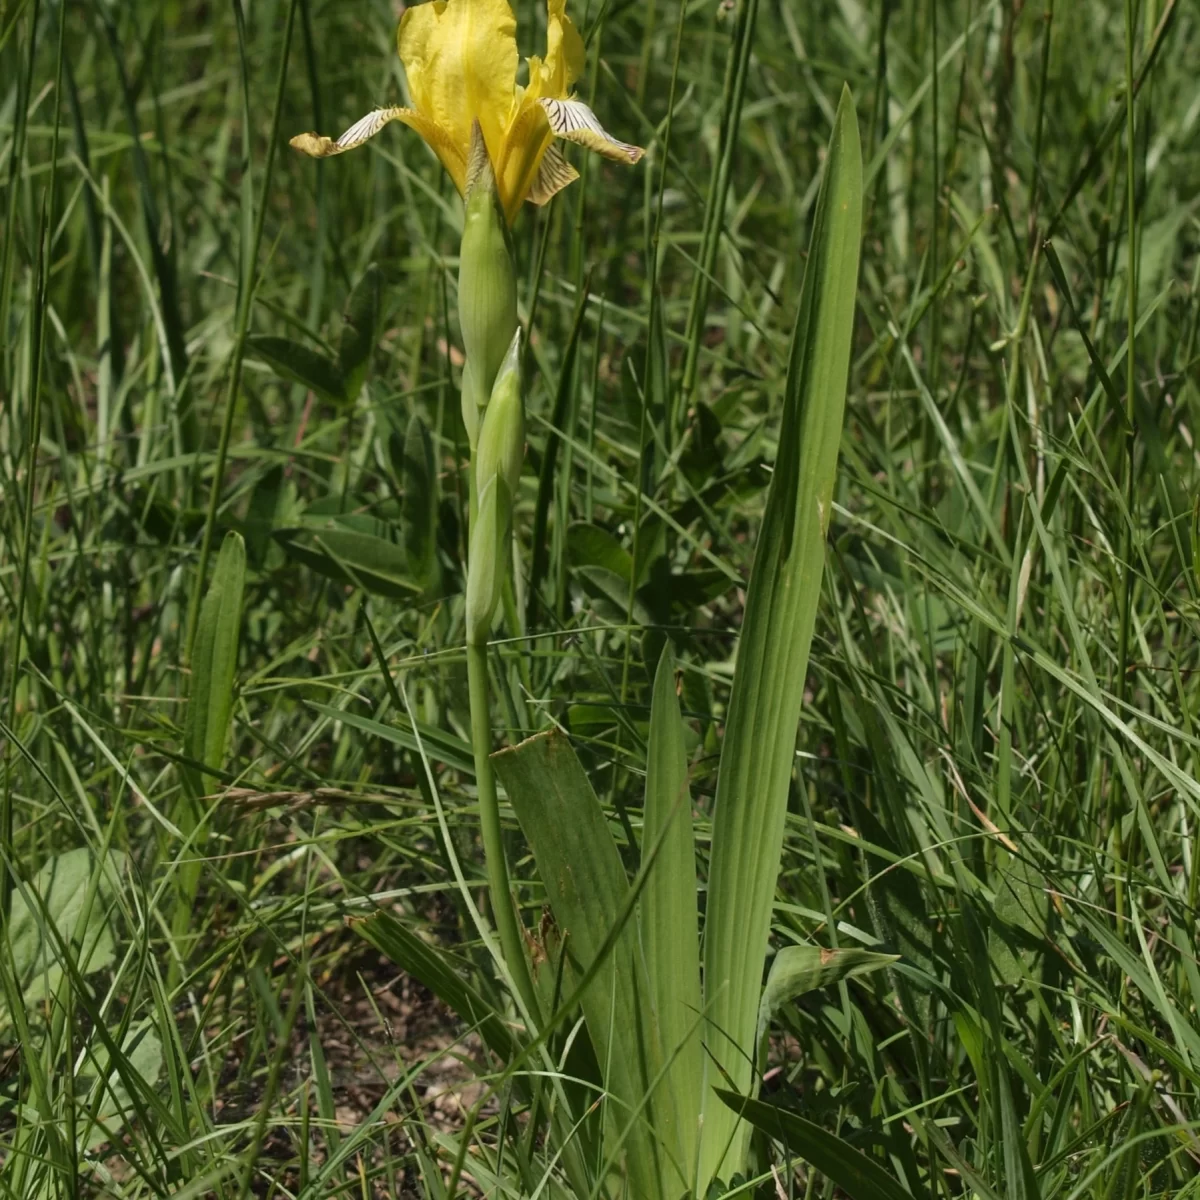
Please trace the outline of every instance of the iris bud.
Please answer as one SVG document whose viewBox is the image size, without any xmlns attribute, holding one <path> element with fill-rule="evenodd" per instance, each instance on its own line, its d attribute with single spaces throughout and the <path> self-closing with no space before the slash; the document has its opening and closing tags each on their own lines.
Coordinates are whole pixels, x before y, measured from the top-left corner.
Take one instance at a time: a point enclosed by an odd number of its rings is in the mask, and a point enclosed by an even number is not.
<svg viewBox="0 0 1200 1200">
<path fill-rule="evenodd" d="M 471 532 L 465 603 L 466 638 L 469 645 L 483 645 L 487 641 L 495 608 L 499 600 L 507 566 L 507 551 L 511 505 L 504 480 L 494 475 L 480 493 L 477 512 Z"/>
<path fill-rule="evenodd" d="M 494 173 L 478 121 L 473 125 L 466 185 L 466 206 L 460 254 L 458 309 L 466 359 L 469 366 L 463 377 L 463 403 L 465 411 L 473 401 L 478 410 L 485 406 L 518 324 L 516 281 L 507 225 L 498 200 Z M 473 423 L 466 421 L 469 433 Z"/>
<path fill-rule="evenodd" d="M 525 452 L 525 416 L 521 391 L 519 366 L 521 335 L 518 327 L 499 371 L 482 421 L 475 458 L 475 473 L 477 492 L 480 496 L 491 479 L 498 476 L 504 481 L 510 498 L 516 495 Z"/>
</svg>

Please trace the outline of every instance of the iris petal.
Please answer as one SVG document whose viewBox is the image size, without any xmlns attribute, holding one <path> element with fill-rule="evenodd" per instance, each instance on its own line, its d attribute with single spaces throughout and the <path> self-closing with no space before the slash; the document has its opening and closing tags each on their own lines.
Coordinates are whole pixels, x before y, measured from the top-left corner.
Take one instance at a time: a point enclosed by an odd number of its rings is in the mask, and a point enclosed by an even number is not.
<svg viewBox="0 0 1200 1200">
<path fill-rule="evenodd" d="M 315 158 L 331 157 L 360 146 L 394 120 L 409 125 L 429 144 L 452 177 L 460 193 L 465 195 L 472 122 L 478 120 L 496 177 L 498 194 L 510 225 L 526 199 L 541 205 L 579 176 L 553 144 L 556 138 L 578 143 L 614 161 L 637 163 L 645 151 L 610 136 L 587 105 L 568 96 L 585 65 L 585 45 L 566 11 L 566 0 L 547 0 L 547 43 L 545 57 L 529 57 L 529 84 L 523 88 L 516 84 L 518 59 L 513 12 L 507 0 L 427 0 L 405 10 L 397 35 L 399 54 L 405 68 L 412 107 L 376 108 L 335 139 L 308 132 L 292 139 L 291 146 Z"/>
<path fill-rule="evenodd" d="M 336 139 L 314 133 L 303 133 L 292 138 L 289 145 L 315 158 L 323 158 L 337 155 L 358 147 L 373 137 L 391 121 L 400 119 L 411 110 L 395 107 L 374 110 L 358 121 Z"/>
<path fill-rule="evenodd" d="M 550 146 L 544 154 L 528 198 L 535 205 L 542 206 L 549 202 L 555 194 L 579 178 L 579 173 L 563 156 L 556 146 Z"/>
<path fill-rule="evenodd" d="M 585 50 L 583 41 L 573 23 L 565 13 L 565 0 L 547 0 L 547 51 L 544 58 L 529 57 L 529 95 L 535 98 L 552 97 L 565 97 L 576 80 L 582 75 L 585 62 Z"/>
<path fill-rule="evenodd" d="M 426 119 L 442 129 L 461 151 L 464 163 L 473 119 L 479 119 L 491 159 L 498 162 L 514 105 L 518 56 L 515 34 L 516 22 L 507 0 L 431 0 L 406 9 L 398 30 L 398 52 L 404 65 L 414 108 Z"/>
<path fill-rule="evenodd" d="M 534 186 L 543 157 L 552 144 L 554 136 L 542 106 L 526 96 L 522 97 L 516 114 L 506 134 L 502 153 L 495 166 L 499 194 L 510 224 L 514 222 L 522 204 Z"/>
<path fill-rule="evenodd" d="M 444 131 L 415 110 L 401 107 L 388 107 L 374 110 L 359 120 L 336 139 L 314 133 L 303 133 L 292 138 L 289 145 L 313 158 L 324 158 L 338 155 L 357 148 L 372 138 L 391 122 L 400 121 L 419 133 L 435 152 L 454 180 L 461 192 L 465 186 L 466 156 Z"/>
<path fill-rule="evenodd" d="M 633 164 L 638 162 L 645 153 L 642 148 L 619 141 L 606 131 L 593 111 L 581 101 L 564 99 L 543 98 L 540 102 L 547 115 L 551 129 L 557 137 L 583 145 L 609 159 Z"/>
</svg>

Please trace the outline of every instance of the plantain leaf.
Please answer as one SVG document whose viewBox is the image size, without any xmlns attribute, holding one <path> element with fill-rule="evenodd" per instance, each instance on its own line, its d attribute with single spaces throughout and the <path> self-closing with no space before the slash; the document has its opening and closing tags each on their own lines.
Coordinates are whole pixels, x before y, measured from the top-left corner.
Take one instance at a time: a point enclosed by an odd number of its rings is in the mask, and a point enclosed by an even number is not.
<svg viewBox="0 0 1200 1200">
<path fill-rule="evenodd" d="M 240 534 L 231 531 L 224 539 L 212 581 L 201 608 L 192 659 L 192 678 L 183 738 L 183 755 L 193 763 L 216 769 L 222 765 L 232 716 L 234 683 L 246 565 L 245 543 Z M 190 766 L 184 769 L 184 782 L 194 799 L 215 789 L 217 781 L 214 776 Z"/>
<path fill-rule="evenodd" d="M 992 962 L 1001 981 L 1012 986 L 1030 975 L 1035 958 L 1046 941 L 1046 922 L 1049 906 L 1049 894 L 1044 876 L 1026 859 L 1012 855 L 1006 849 L 996 851 L 995 882 L 996 899 L 991 911 L 992 920 L 988 926 L 988 945 Z"/>
<path fill-rule="evenodd" d="M 13 969 L 28 1006 L 56 992 L 63 973 L 60 956 L 65 945 L 75 954 L 75 968 L 82 977 L 108 967 L 114 959 L 115 938 L 111 915 L 115 909 L 120 876 L 126 865 L 126 855 L 112 850 L 104 857 L 87 848 L 77 848 L 50 858 L 37 870 L 27 887 L 12 892 L 9 936 Z M 8 1023 L 0 1006 L 0 1026 Z M 49 924 L 55 926 L 57 937 L 45 927 Z"/>
<path fill-rule="evenodd" d="M 349 515 L 305 521 L 304 525 L 276 531 L 275 535 L 287 556 L 334 581 L 360 587 L 371 593 L 397 598 L 409 597 L 421 589 L 411 576 L 404 547 L 380 535 L 385 526 L 373 519 Z"/>
<path fill-rule="evenodd" d="M 271 335 L 251 335 L 246 340 L 246 353 L 268 364 L 282 377 L 297 383 L 330 402 L 343 403 L 347 400 L 345 381 L 337 365 L 323 354 L 307 345 L 288 338 Z"/>
<path fill-rule="evenodd" d="M 343 382 L 343 399 L 352 404 L 357 398 L 365 381 L 377 337 L 382 305 L 382 273 L 377 265 L 372 262 L 352 291 L 347 301 L 339 346 L 338 368 Z"/>
<path fill-rule="evenodd" d="M 96 1121 L 86 1139 L 87 1150 L 95 1150 L 110 1140 L 114 1131 L 133 1124 L 136 1110 L 130 1095 L 129 1082 L 148 1091 L 157 1083 L 162 1070 L 164 1059 L 161 1039 L 150 1029 L 130 1030 L 121 1049 L 122 1069 L 113 1064 L 110 1071 L 111 1054 L 105 1044 L 96 1048 L 75 1078 L 81 1106 L 86 1110 L 88 1092 L 98 1087 L 103 1076 L 103 1097 L 99 1104 Z"/>
<path fill-rule="evenodd" d="M 677 1128 L 675 1152 L 679 1161 L 689 1167 L 694 1163 L 700 1131 L 698 1098 L 703 1074 L 698 912 L 694 838 L 683 723 L 675 687 L 674 661 L 669 641 L 663 648 L 655 678 L 650 723 L 644 817 L 644 839 L 647 846 L 662 841 L 643 893 L 640 921 L 643 949 L 662 1050 L 667 1063 L 666 1091 L 674 1110 L 667 1117 Z M 660 1122 L 664 1138 L 669 1130 Z"/>
<path fill-rule="evenodd" d="M 888 966 L 899 960 L 900 956 L 868 951 L 856 948 L 836 949 L 796 945 L 783 948 L 777 953 L 771 967 L 760 1005 L 757 1041 L 761 1041 L 773 1016 L 785 1004 L 803 994 L 838 982 L 844 979 L 869 973 Z"/>
<path fill-rule="evenodd" d="M 577 568 L 602 568 L 611 573 L 628 588 L 633 566 L 632 557 L 612 534 L 596 525 L 584 522 L 576 522 L 569 527 L 567 533 L 567 553 L 571 565 Z"/>
<path fill-rule="evenodd" d="M 801 705 L 818 602 L 843 416 L 854 316 L 861 223 L 861 156 L 857 124 L 849 89 L 844 89 L 835 120 L 814 225 L 790 355 L 778 452 L 748 592 L 715 799 L 705 935 L 704 973 L 710 1081 L 725 1072 L 739 1094 L 751 1091 L 761 988 Z M 749 1130 L 726 1105 L 709 1103 L 706 1096 L 699 1196 L 724 1167 L 737 1171 L 743 1165 Z"/>
<path fill-rule="evenodd" d="M 717 1089 L 716 1094 L 729 1109 L 773 1139 L 783 1143 L 789 1152 L 805 1160 L 854 1200 L 914 1200 L 913 1196 L 873 1160 L 834 1134 L 793 1112 L 723 1089 Z"/>
</svg>

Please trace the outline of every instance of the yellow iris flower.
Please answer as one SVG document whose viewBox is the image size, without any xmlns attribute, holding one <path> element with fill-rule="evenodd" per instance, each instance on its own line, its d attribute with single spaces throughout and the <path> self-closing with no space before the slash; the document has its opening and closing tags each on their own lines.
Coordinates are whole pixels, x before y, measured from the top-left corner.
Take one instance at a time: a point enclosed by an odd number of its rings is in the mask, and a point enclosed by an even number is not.
<svg viewBox="0 0 1200 1200">
<path fill-rule="evenodd" d="M 429 0 L 406 9 L 398 29 L 398 51 L 406 72 L 412 107 L 377 108 L 335 140 L 308 132 L 293 138 L 290 145 L 318 159 L 339 154 L 363 144 L 392 121 L 399 121 L 418 131 L 450 173 L 460 193 L 465 195 L 472 124 L 478 119 L 495 174 L 497 189 L 508 223 L 512 224 L 526 198 L 539 206 L 579 176 L 554 145 L 556 138 L 575 142 L 618 162 L 637 163 L 644 150 L 619 141 L 607 133 L 589 107 L 568 94 L 584 68 L 584 41 L 565 12 L 565 0 L 549 0 L 546 56 L 528 58 L 528 84 L 517 84 L 518 57 L 515 18 L 507 0 Z"/>
</svg>

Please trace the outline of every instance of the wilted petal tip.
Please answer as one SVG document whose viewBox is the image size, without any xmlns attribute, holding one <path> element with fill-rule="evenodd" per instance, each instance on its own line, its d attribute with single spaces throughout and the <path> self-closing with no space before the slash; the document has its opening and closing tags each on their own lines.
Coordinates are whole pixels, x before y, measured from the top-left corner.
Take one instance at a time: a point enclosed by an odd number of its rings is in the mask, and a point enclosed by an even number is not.
<svg viewBox="0 0 1200 1200">
<path fill-rule="evenodd" d="M 332 153 L 337 153 L 336 144 L 332 139 L 311 132 L 307 132 L 296 135 L 290 139 L 289 144 L 292 148 L 314 158 L 328 157 Z"/>
</svg>

